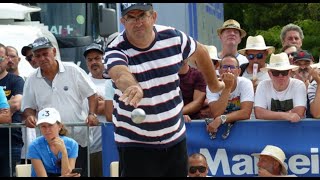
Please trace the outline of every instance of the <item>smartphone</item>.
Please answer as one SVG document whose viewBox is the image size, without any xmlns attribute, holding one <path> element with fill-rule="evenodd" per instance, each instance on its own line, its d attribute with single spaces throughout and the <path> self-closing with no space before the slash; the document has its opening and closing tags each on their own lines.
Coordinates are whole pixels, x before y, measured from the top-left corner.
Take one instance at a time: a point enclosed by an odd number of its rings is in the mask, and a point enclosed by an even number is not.
<svg viewBox="0 0 320 180">
<path fill-rule="evenodd" d="M 82 168 L 75 168 L 70 172 L 73 173 L 77 173 L 81 174 L 82 170 Z"/>
</svg>

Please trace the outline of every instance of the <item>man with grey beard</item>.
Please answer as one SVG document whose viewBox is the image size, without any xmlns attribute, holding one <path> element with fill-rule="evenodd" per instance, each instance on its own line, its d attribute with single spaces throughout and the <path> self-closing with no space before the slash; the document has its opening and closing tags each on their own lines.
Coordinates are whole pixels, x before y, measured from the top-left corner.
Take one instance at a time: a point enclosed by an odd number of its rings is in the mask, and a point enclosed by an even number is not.
<svg viewBox="0 0 320 180">
<path fill-rule="evenodd" d="M 297 66 L 299 66 L 299 68 L 297 71 L 293 71 L 291 75 L 292 75 L 292 78 L 298 79 L 304 82 L 307 90 L 310 83 L 313 79 L 310 73 L 311 68 L 312 69 L 310 65 L 312 65 L 314 61 L 314 59 L 313 57 L 308 51 L 304 50 L 300 50 L 298 51 L 293 53 L 293 64 Z M 313 118 L 313 117 L 310 112 L 309 98 L 307 96 L 307 101 L 306 118 Z"/>
</svg>

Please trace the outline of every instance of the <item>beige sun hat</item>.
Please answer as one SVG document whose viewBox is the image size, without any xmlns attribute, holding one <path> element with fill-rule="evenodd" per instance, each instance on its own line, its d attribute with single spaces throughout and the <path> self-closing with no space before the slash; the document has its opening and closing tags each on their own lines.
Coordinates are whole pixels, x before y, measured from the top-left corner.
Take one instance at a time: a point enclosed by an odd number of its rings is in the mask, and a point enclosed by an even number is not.
<svg viewBox="0 0 320 180">
<path fill-rule="evenodd" d="M 221 27 L 217 29 L 217 33 L 220 37 L 222 31 L 225 29 L 236 29 L 240 31 L 240 36 L 241 38 L 245 37 L 247 33 L 246 32 L 245 30 L 241 29 L 240 25 L 237 21 L 233 19 L 228 19 L 230 20 L 225 21 L 222 26 L 223 27 Z"/>
<path fill-rule="evenodd" d="M 263 37 L 264 36 L 258 35 L 256 36 L 249 36 L 247 39 L 246 44 L 246 48 L 239 50 L 238 52 L 243 55 L 246 55 L 246 50 L 267 50 L 269 55 L 275 51 L 275 48 L 272 46 L 266 46 L 265 41 Z"/>
<path fill-rule="evenodd" d="M 215 46 L 209 45 L 204 45 L 207 50 L 209 53 L 209 55 L 212 60 L 216 60 L 221 61 L 221 60 L 222 59 L 218 58 L 217 49 Z"/>
<path fill-rule="evenodd" d="M 282 166 L 282 170 L 281 171 L 282 175 L 287 175 L 288 173 L 286 167 L 284 163 L 284 161 L 286 158 L 285 154 L 282 149 L 276 146 L 271 145 L 267 145 L 262 151 L 261 153 L 256 153 L 250 154 L 253 156 L 259 158 L 261 154 L 262 155 L 269 156 L 273 158 L 278 161 L 281 165 Z"/>
<path fill-rule="evenodd" d="M 260 69 L 262 71 L 266 71 L 270 69 L 281 71 L 289 70 L 292 69 L 294 71 L 298 69 L 299 67 L 300 66 L 292 65 L 290 64 L 288 56 L 286 53 L 282 52 L 283 53 L 275 54 L 271 53 L 269 64 L 268 66 Z"/>
</svg>

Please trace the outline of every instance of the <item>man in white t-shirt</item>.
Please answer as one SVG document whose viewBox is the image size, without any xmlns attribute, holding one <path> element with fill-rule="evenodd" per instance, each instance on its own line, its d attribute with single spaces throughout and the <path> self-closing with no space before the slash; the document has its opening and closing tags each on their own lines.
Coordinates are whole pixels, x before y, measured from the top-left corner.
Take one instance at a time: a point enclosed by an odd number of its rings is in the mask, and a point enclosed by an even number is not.
<svg viewBox="0 0 320 180">
<path fill-rule="evenodd" d="M 254 93 L 253 86 L 250 80 L 243 77 L 239 77 L 240 70 L 238 61 L 236 57 L 232 55 L 227 55 L 221 60 L 219 69 L 220 77 L 225 83 L 225 88 L 221 91 L 217 93 L 212 93 L 207 87 L 206 94 L 208 100 L 211 113 L 214 119 L 214 121 L 208 124 L 207 129 L 211 134 L 217 132 L 219 127 L 223 124 L 228 124 L 240 120 L 250 119 L 250 115 L 253 107 L 254 97 Z"/>
<path fill-rule="evenodd" d="M 228 19 L 230 20 L 226 20 L 223 24 L 222 27 L 217 29 L 217 33 L 219 37 L 221 44 L 222 48 L 220 52 L 218 54 L 219 58 L 223 58 L 225 55 L 230 54 L 234 55 L 238 60 L 240 66 L 245 63 L 248 63 L 248 59 L 243 55 L 238 53 L 238 46 L 241 42 L 242 38 L 246 36 L 246 31 L 242 29 L 241 29 L 240 25 L 237 21 L 233 19 Z"/>
<path fill-rule="evenodd" d="M 287 53 L 281 53 L 279 54 L 271 54 L 269 66 L 261 69 L 263 71 L 268 71 L 269 75 L 271 79 L 262 81 L 258 85 L 255 96 L 255 102 L 254 106 L 255 116 L 257 119 L 278 120 L 287 120 L 293 122 L 297 122 L 305 117 L 307 99 L 306 92 L 306 88 L 303 82 L 299 80 L 291 78 L 290 77 L 291 72 L 297 70 L 299 66 L 291 65 L 290 64 Z"/>
</svg>

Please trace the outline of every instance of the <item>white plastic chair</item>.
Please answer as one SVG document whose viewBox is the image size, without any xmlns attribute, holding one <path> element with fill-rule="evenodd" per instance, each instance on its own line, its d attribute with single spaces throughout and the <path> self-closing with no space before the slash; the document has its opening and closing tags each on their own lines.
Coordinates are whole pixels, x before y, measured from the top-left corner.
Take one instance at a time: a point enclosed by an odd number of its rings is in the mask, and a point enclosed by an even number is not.
<svg viewBox="0 0 320 180">
<path fill-rule="evenodd" d="M 16 177 L 31 177 L 31 166 L 33 165 L 29 164 L 19 164 L 15 166 L 16 170 Z"/>
<path fill-rule="evenodd" d="M 110 177 L 119 177 L 119 162 L 117 161 L 113 161 L 112 163 L 111 161 L 110 168 Z"/>
</svg>

